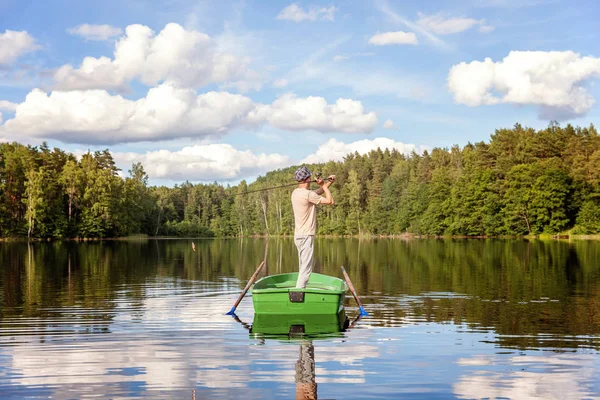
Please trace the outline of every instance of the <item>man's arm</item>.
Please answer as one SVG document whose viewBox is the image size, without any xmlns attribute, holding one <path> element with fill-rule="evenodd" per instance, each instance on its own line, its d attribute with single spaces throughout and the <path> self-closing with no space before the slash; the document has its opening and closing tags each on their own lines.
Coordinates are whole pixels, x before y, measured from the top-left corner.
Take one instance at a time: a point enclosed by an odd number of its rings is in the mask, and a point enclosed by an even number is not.
<svg viewBox="0 0 600 400">
<path fill-rule="evenodd" d="M 333 175 L 328 178 L 327 182 L 326 182 L 322 180 L 317 180 L 317 182 L 321 187 L 315 191 L 318 195 L 320 190 L 325 196 L 321 200 L 319 204 L 326 205 L 333 205 L 334 201 L 330 191 L 329 192 L 329 187 L 333 182 L 335 178 Z"/>
<path fill-rule="evenodd" d="M 334 203 L 331 193 L 329 190 L 328 185 L 324 184 L 322 187 L 323 191 L 325 196 L 324 197 L 320 202 L 319 204 L 326 205 L 333 205 Z"/>
</svg>

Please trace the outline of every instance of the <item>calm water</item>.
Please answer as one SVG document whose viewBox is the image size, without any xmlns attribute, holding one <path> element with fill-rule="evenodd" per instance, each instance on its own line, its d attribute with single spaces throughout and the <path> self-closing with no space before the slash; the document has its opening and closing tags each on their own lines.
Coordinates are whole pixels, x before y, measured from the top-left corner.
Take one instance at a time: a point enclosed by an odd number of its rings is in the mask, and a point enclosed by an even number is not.
<svg viewBox="0 0 600 400">
<path fill-rule="evenodd" d="M 198 251 L 192 251 L 191 240 L 87 243 L 0 243 L 0 397 L 4 399 L 39 398 L 149 398 L 187 399 L 196 398 L 294 399 L 297 389 L 314 393 L 315 384 L 319 399 L 478 398 L 550 399 L 600 398 L 600 242 L 477 240 L 380 240 L 320 239 L 316 243 L 317 272 L 341 277 L 340 265 L 345 265 L 370 315 L 339 336 L 289 340 L 257 338 L 247 330 L 253 319 L 252 299 L 248 296 L 238 308 L 239 322 L 225 315 L 267 251 L 268 274 L 295 271 L 297 262 L 292 240 L 194 240 Z M 353 299 L 346 300 L 349 318 L 359 315 Z"/>
</svg>

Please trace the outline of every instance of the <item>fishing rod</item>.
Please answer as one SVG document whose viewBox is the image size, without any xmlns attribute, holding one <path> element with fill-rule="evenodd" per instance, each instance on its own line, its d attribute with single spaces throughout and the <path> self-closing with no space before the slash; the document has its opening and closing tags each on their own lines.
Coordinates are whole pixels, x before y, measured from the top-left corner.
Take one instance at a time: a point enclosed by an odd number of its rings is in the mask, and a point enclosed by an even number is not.
<svg viewBox="0 0 600 400">
<path fill-rule="evenodd" d="M 289 187 L 298 185 L 298 181 L 294 183 L 282 185 L 271 187 L 259 189 L 234 194 L 236 195 L 234 196 L 248 194 L 258 192 L 276 189 L 281 188 Z M 319 172 L 315 174 L 317 178 L 318 179 L 312 180 L 311 179 L 310 183 L 317 182 L 320 178 L 321 180 L 322 173 Z"/>
</svg>

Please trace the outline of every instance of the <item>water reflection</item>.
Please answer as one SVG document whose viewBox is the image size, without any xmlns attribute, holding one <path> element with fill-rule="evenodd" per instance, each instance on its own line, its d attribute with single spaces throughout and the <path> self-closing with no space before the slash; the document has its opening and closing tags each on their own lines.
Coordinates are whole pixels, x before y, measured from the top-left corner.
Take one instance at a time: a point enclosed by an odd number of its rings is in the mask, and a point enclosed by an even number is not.
<svg viewBox="0 0 600 400">
<path fill-rule="evenodd" d="M 238 306 L 239 321 L 252 321 L 252 334 L 225 314 L 258 264 L 265 258 L 266 240 L 197 240 L 195 253 L 189 240 L 80 243 L 0 243 L 0 393 L 2 398 L 49 397 L 61 398 L 106 397 L 190 398 L 193 389 L 197 398 L 294 398 L 299 383 L 310 385 L 313 370 L 320 398 L 340 398 L 339 393 L 351 393 L 353 398 L 429 398 L 438 397 L 587 398 L 600 396 L 600 242 L 532 241 L 387 240 L 320 239 L 316 245 L 317 272 L 340 277 L 339 265 L 345 265 L 370 315 L 350 329 L 321 337 L 304 333 L 303 342 L 280 341 L 257 331 L 249 296 Z M 292 272 L 297 268 L 297 256 L 292 240 L 270 240 L 266 257 L 270 274 Z M 348 316 L 358 315 L 358 309 L 349 297 L 346 309 Z M 307 374 L 296 375 L 299 364 Z"/>
<path fill-rule="evenodd" d="M 516 356 L 505 359 L 497 355 L 493 356 L 476 356 L 458 360 L 457 364 L 467 369 L 467 373 L 459 378 L 453 386 L 453 392 L 460 398 L 505 398 L 526 400 L 531 399 L 572 399 L 597 398 L 598 392 L 594 391 L 593 382 L 597 382 L 598 371 L 597 367 L 598 357 L 592 355 L 549 354 L 538 356 Z"/>
<path fill-rule="evenodd" d="M 299 343 L 299 355 L 295 365 L 295 400 L 318 400 L 317 391 L 314 340 L 326 340 L 335 337 L 344 337 L 344 332 L 354 327 L 360 318 L 360 314 L 351 324 L 345 314 L 345 309 L 335 315 L 269 315 L 255 314 L 252 325 L 247 325 L 234 314 L 234 319 L 250 331 L 250 335 L 263 341 L 268 340 L 290 341 L 294 343 Z"/>
<path fill-rule="evenodd" d="M 317 400 L 317 384 L 315 378 L 315 366 L 314 347 L 311 340 L 304 343 L 300 344 L 299 357 L 296 363 L 296 400 Z"/>
</svg>

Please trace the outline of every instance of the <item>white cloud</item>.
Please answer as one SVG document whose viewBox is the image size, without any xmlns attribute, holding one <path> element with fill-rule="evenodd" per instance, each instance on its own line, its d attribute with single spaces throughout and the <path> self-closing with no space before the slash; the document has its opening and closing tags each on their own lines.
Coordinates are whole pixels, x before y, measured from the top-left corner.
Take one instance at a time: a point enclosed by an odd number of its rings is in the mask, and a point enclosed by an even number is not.
<svg viewBox="0 0 600 400">
<path fill-rule="evenodd" d="M 479 25 L 479 32 L 489 32 L 495 28 L 485 25 L 485 20 L 476 20 L 472 18 L 458 17 L 447 18 L 447 17 L 440 13 L 432 15 L 426 15 L 418 12 L 418 17 L 417 24 L 430 31 L 437 34 L 444 35 L 453 34 L 465 31 L 473 27 Z"/>
<path fill-rule="evenodd" d="M 336 103 L 330 105 L 321 97 L 299 98 L 290 94 L 278 98 L 270 105 L 255 103 L 248 97 L 226 92 L 211 92 L 198 95 L 194 90 L 178 88 L 167 84 L 148 90 L 146 97 L 134 101 L 100 90 L 74 91 L 62 92 L 57 90 L 49 94 L 37 89 L 29 93 L 23 103 L 16 106 L 15 117 L 0 125 L 0 134 L 16 136 L 22 135 L 49 138 L 76 143 L 118 143 L 165 140 L 187 137 L 202 138 L 219 136 L 239 127 L 252 129 L 266 123 L 277 128 L 294 131 L 305 130 L 314 130 L 322 132 L 369 133 L 377 123 L 377 115 L 373 112 L 365 113 L 361 102 L 348 99 L 338 99 Z"/>
<path fill-rule="evenodd" d="M 69 34 L 80 36 L 84 38 L 89 40 L 100 41 L 104 41 L 109 39 L 113 37 L 121 35 L 123 32 L 121 28 L 111 26 L 106 24 L 100 25 L 81 24 L 72 28 L 66 29 Z"/>
<path fill-rule="evenodd" d="M 288 81 L 287 80 L 282 78 L 283 79 L 278 79 L 273 82 L 273 87 L 278 88 L 282 88 L 288 85 Z"/>
<path fill-rule="evenodd" d="M 493 62 L 489 57 L 483 61 L 463 62 L 450 68 L 448 79 L 448 85 L 457 103 L 475 106 L 508 103 L 520 105 L 540 105 L 540 117 L 544 119 L 566 119 L 585 114 L 596 102 L 585 86 L 593 78 L 600 76 L 600 58 L 590 57 L 583 57 L 571 51 L 558 52 L 526 51 L 528 52 L 513 51 L 501 61 Z"/>
<path fill-rule="evenodd" d="M 135 153 L 113 153 L 116 162 L 123 165 L 141 161 L 150 178 L 162 179 L 199 181 L 230 180 L 237 180 L 264 173 L 270 170 L 282 167 L 290 164 L 289 156 L 277 154 L 255 154 L 249 150 L 241 151 L 228 144 L 191 145 L 178 151 L 161 150 L 148 152 L 143 154 Z"/>
<path fill-rule="evenodd" d="M 96 89 L 125 90 L 129 81 L 136 79 L 147 85 L 155 85 L 163 81 L 169 81 L 183 87 L 197 88 L 213 83 L 229 84 L 241 87 L 256 87 L 256 82 L 259 78 L 257 73 L 249 69 L 250 59 L 218 51 L 214 42 L 208 35 L 197 31 L 187 30 L 175 23 L 170 23 L 156 35 L 149 27 L 141 25 L 131 25 L 127 27 L 125 36 L 116 43 L 113 60 L 107 57 L 85 57 L 77 70 L 72 65 L 64 65 L 55 72 L 56 88 L 62 90 Z M 245 82 L 249 81 L 255 84 L 248 86 Z"/>
<path fill-rule="evenodd" d="M 334 21 L 334 14 L 338 9 L 333 6 L 327 8 L 323 7 L 310 6 L 307 12 L 295 3 L 292 3 L 281 11 L 277 16 L 276 19 L 281 20 L 289 20 L 297 22 L 306 21 L 312 21 L 323 20 Z"/>
<path fill-rule="evenodd" d="M 412 32 L 395 31 L 397 32 L 391 32 L 379 33 L 373 36 L 369 39 L 369 43 L 375 45 L 379 46 L 397 44 L 403 44 L 416 45 L 418 44 L 418 40 L 415 34 Z"/>
<path fill-rule="evenodd" d="M 383 127 L 384 129 L 395 130 L 399 129 L 398 128 L 394 122 L 390 119 L 388 119 L 384 122 Z"/>
<path fill-rule="evenodd" d="M 373 112 L 365 113 L 362 102 L 349 99 L 338 99 L 335 104 L 330 105 L 324 98 L 311 96 L 304 98 L 299 98 L 292 94 L 285 94 L 277 99 L 269 106 L 261 106 L 256 114 L 259 120 L 264 119 L 268 121 L 270 125 L 283 130 L 298 131 L 311 129 L 321 132 L 367 133 L 372 131 L 378 122 L 377 115 Z"/>
<path fill-rule="evenodd" d="M 17 107 L 17 104 L 13 103 L 8 101 L 0 100 L 0 109 L 8 110 L 11 111 L 15 111 Z"/>
<path fill-rule="evenodd" d="M 39 47 L 34 38 L 26 31 L 17 31 L 7 30 L 2 35 L 0 32 L 0 65 L 8 65 L 12 63 L 24 54 L 37 50 Z"/>
<path fill-rule="evenodd" d="M 147 96 L 136 101 L 129 100 L 119 96 L 111 96 L 107 91 L 99 90 L 61 92 L 56 90 L 49 95 L 37 88 L 28 94 L 24 102 L 18 105 L 14 119 L 6 121 L 0 130 L 8 133 L 53 138 L 67 142 L 86 143 L 113 143 L 165 139 L 181 137 L 199 137 L 222 134 L 245 123 L 248 113 L 255 109 L 255 105 L 250 98 L 225 92 L 211 92 L 199 95 L 190 89 L 179 89 L 165 84 L 148 91 Z"/>
<path fill-rule="evenodd" d="M 405 154 L 409 154 L 413 151 L 422 152 L 423 148 L 417 149 L 417 146 L 413 144 L 406 144 L 402 142 L 397 142 L 392 139 L 383 137 L 379 137 L 371 140 L 366 139 L 348 143 L 344 143 L 333 138 L 320 146 L 315 153 L 308 156 L 301 161 L 301 163 L 323 163 L 331 160 L 336 161 L 342 161 L 347 154 L 357 152 L 363 155 L 378 148 L 382 150 L 389 149 L 395 149 L 401 153 Z"/>
</svg>

